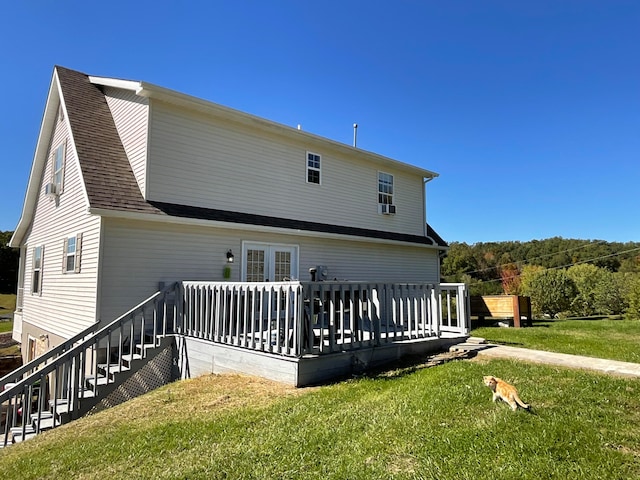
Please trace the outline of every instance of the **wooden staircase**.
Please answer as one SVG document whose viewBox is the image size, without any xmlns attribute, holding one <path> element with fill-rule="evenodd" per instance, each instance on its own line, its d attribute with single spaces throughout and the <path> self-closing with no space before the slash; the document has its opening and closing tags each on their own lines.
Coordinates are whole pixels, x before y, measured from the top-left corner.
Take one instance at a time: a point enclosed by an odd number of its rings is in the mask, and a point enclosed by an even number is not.
<svg viewBox="0 0 640 480">
<path fill-rule="evenodd" d="M 89 328 L 29 363 L 0 379 L 0 448 L 27 440 L 40 433 L 91 413 L 120 403 L 175 379 L 175 321 L 178 317 L 177 286 L 171 286 L 155 294 L 108 325 L 96 331 Z M 146 376 L 141 382 L 140 376 Z M 146 385 L 141 391 L 140 385 Z"/>
</svg>

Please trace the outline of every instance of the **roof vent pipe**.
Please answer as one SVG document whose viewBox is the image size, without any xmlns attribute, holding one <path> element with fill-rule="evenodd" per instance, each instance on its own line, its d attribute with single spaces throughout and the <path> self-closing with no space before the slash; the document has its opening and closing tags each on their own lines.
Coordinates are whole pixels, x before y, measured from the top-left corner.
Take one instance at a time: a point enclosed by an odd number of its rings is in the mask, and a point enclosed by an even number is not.
<svg viewBox="0 0 640 480">
<path fill-rule="evenodd" d="M 357 146 L 357 131 L 358 125 L 359 124 L 355 123 L 353 125 L 353 147 L 356 148 Z"/>
</svg>

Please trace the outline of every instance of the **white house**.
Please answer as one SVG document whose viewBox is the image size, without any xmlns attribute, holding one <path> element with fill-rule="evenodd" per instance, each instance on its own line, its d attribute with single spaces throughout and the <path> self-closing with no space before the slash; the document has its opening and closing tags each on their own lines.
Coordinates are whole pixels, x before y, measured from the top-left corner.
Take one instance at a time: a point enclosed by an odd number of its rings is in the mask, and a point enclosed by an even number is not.
<svg viewBox="0 0 640 480">
<path fill-rule="evenodd" d="M 92 324 L 111 321 L 165 285 L 179 280 L 252 282 L 291 279 L 310 280 L 309 268 L 324 266 L 327 279 L 387 282 L 439 283 L 439 255 L 447 244 L 426 224 L 426 183 L 438 175 L 433 172 L 145 82 L 93 76 L 56 66 L 53 73 L 20 221 L 9 245 L 20 249 L 18 302 L 14 325 L 14 338 L 22 343 L 25 362 L 41 351 L 52 348 Z"/>
</svg>

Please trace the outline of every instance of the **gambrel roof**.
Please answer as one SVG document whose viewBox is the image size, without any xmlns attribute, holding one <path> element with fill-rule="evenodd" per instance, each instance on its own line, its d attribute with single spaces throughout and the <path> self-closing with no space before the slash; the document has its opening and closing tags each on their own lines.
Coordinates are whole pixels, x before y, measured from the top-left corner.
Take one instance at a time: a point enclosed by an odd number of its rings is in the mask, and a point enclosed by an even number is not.
<svg viewBox="0 0 640 480">
<path fill-rule="evenodd" d="M 170 97 L 172 101 L 203 109 L 215 109 L 243 120 L 261 124 L 262 128 L 296 131 L 288 127 L 208 102 L 146 83 L 91 76 L 59 66 L 55 67 L 21 218 L 10 244 L 19 247 L 30 225 L 39 192 L 39 179 L 46 163 L 47 149 L 58 106 L 62 106 L 69 129 L 72 145 L 76 152 L 89 211 L 96 214 L 153 220 L 174 222 L 193 221 L 280 229 L 300 233 L 314 232 L 335 235 L 400 242 L 446 248 L 447 243 L 427 224 L 427 235 L 423 236 L 298 220 L 146 200 L 141 193 L 102 89 L 103 85 L 130 89 L 144 96 Z M 413 171 L 429 178 L 436 177 L 436 173 L 389 159 L 369 152 L 364 152 L 373 158 Z M 310 138 L 330 143 L 334 148 L 347 149 L 351 147 L 304 132 Z"/>
</svg>

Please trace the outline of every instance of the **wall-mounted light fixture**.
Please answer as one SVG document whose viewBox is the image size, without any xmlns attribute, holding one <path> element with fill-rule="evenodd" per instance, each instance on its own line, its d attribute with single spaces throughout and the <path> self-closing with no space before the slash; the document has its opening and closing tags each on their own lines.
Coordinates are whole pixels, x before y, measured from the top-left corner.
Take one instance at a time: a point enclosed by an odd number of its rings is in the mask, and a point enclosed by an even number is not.
<svg viewBox="0 0 640 480">
<path fill-rule="evenodd" d="M 231 249 L 230 248 L 226 254 L 227 259 L 227 263 L 233 263 L 234 261 L 234 255 Z"/>
</svg>

